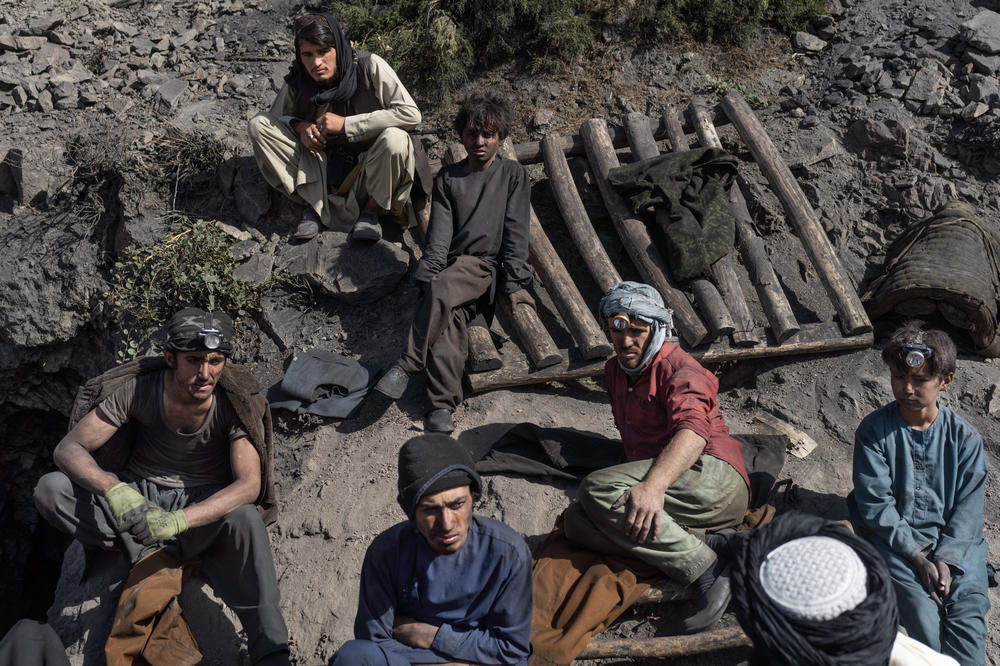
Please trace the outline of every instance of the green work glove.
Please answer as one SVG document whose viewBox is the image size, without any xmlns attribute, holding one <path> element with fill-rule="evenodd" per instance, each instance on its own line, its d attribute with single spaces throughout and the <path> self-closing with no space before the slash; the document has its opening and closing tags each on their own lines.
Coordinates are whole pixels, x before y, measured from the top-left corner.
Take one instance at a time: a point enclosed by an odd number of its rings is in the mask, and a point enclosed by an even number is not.
<svg viewBox="0 0 1000 666">
<path fill-rule="evenodd" d="M 119 531 L 129 533 L 140 545 L 151 546 L 155 544 L 155 540 L 150 534 L 146 518 L 147 512 L 156 507 L 150 503 L 136 490 L 127 484 L 123 482 L 112 487 L 105 495 L 107 501 Z"/>
<path fill-rule="evenodd" d="M 111 488 L 105 495 L 107 501 L 117 526 L 121 530 L 127 530 L 133 525 L 141 521 L 147 510 L 147 502 L 143 495 L 126 483 L 121 482 Z"/>
<path fill-rule="evenodd" d="M 157 508 L 149 511 L 146 516 L 146 521 L 148 524 L 149 531 L 153 538 L 159 541 L 169 540 L 178 534 L 187 530 L 188 526 L 183 510 L 178 510 L 170 512 L 165 512 Z"/>
</svg>

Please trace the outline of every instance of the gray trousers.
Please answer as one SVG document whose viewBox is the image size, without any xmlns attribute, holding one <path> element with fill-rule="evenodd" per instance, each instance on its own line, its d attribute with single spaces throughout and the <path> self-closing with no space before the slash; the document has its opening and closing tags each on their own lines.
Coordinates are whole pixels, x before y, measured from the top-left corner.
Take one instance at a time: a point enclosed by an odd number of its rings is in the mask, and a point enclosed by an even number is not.
<svg viewBox="0 0 1000 666">
<path fill-rule="evenodd" d="M 406 347 L 398 364 L 411 375 L 427 369 L 427 396 L 432 409 L 445 408 L 453 411 L 463 398 L 462 381 L 468 350 L 467 328 L 469 317 L 467 306 L 475 302 L 489 289 L 492 282 L 492 274 L 487 264 L 473 256 L 458 256 L 456 260 L 431 279 L 426 292 L 419 304 L 409 333 Z"/>
<path fill-rule="evenodd" d="M 265 527 L 256 508 L 247 503 L 214 523 L 189 529 L 165 543 L 164 549 L 183 563 L 200 558 L 213 589 L 238 616 L 247 635 L 249 655 L 253 664 L 269 654 L 287 650 L 287 631 L 279 606 L 280 598 L 271 551 Z M 134 563 L 144 553 L 143 548 L 127 534 L 120 534 L 113 525 L 113 518 L 106 501 L 75 484 L 63 472 L 45 474 L 39 481 L 34 492 L 35 503 L 41 515 L 58 529 L 71 535 L 86 546 L 108 549 L 122 548 Z M 143 479 L 128 484 L 166 511 L 173 511 L 202 500 L 217 491 L 218 487 L 184 488 L 165 488 Z"/>
</svg>

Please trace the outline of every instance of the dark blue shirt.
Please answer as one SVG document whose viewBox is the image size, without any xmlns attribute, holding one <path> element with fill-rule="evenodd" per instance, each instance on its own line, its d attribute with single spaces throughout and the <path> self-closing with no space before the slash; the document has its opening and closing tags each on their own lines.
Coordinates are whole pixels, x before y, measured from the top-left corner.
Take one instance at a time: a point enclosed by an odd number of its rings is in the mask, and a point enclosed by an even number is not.
<svg viewBox="0 0 1000 666">
<path fill-rule="evenodd" d="M 361 576 L 358 611 L 355 623 L 355 638 L 377 642 L 391 664 L 442 663 L 456 660 L 484 664 L 527 665 L 532 609 L 532 578 L 530 553 L 522 537 L 502 523 L 489 518 L 472 515 L 467 542 L 455 553 L 443 555 L 432 551 L 412 520 L 397 524 L 376 537 L 366 553 Z M 391 638 L 395 616 L 407 616 L 417 621 L 440 626 L 431 649 L 412 648 Z"/>
<path fill-rule="evenodd" d="M 921 551 L 963 569 L 967 566 L 967 553 L 981 542 L 984 516 L 984 489 L 987 472 L 981 436 L 972 426 L 950 409 L 940 405 L 936 419 L 926 431 L 915 430 L 903 420 L 895 401 L 870 414 L 862 421 L 856 432 L 853 473 L 855 498 L 862 520 L 891 549 L 902 556 L 909 557 Z"/>
</svg>

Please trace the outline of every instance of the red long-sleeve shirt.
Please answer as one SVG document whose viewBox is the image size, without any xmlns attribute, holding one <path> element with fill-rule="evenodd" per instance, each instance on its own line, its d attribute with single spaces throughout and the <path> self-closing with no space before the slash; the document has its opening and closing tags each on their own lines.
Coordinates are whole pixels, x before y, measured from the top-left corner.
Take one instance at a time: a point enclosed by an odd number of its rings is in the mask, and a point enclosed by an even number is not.
<svg viewBox="0 0 1000 666">
<path fill-rule="evenodd" d="M 749 487 L 749 482 L 742 455 L 742 444 L 732 437 L 720 413 L 717 400 L 718 379 L 677 345 L 665 341 L 659 352 L 642 371 L 634 385 L 629 386 L 629 378 L 619 366 L 617 358 L 610 359 L 605 366 L 605 377 L 615 421 L 624 445 L 626 458 L 631 461 L 653 458 L 659 455 L 677 430 L 687 428 L 707 441 L 703 452 L 727 462 L 739 472 Z"/>
</svg>

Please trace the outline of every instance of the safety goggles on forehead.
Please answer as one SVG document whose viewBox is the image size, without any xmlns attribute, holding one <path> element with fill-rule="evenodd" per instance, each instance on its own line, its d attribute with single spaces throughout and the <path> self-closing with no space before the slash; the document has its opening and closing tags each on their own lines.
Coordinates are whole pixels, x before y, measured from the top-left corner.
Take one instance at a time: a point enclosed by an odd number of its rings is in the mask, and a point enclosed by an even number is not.
<svg viewBox="0 0 1000 666">
<path fill-rule="evenodd" d="M 317 14 L 307 14 L 296 18 L 293 22 L 293 32 L 297 35 L 301 30 L 310 25 L 315 23 L 319 23 L 332 31 L 332 29 L 325 17 Z"/>
<path fill-rule="evenodd" d="M 633 313 L 618 313 L 609 318 L 608 323 L 611 328 L 615 330 L 623 331 L 638 323 L 644 327 L 651 325 L 651 321 L 640 317 Z"/>
<path fill-rule="evenodd" d="M 900 352 L 900 356 L 907 366 L 914 368 L 920 368 L 925 362 L 929 358 L 933 355 L 933 350 L 927 345 L 920 343 L 910 343 L 903 346 Z"/>
</svg>

